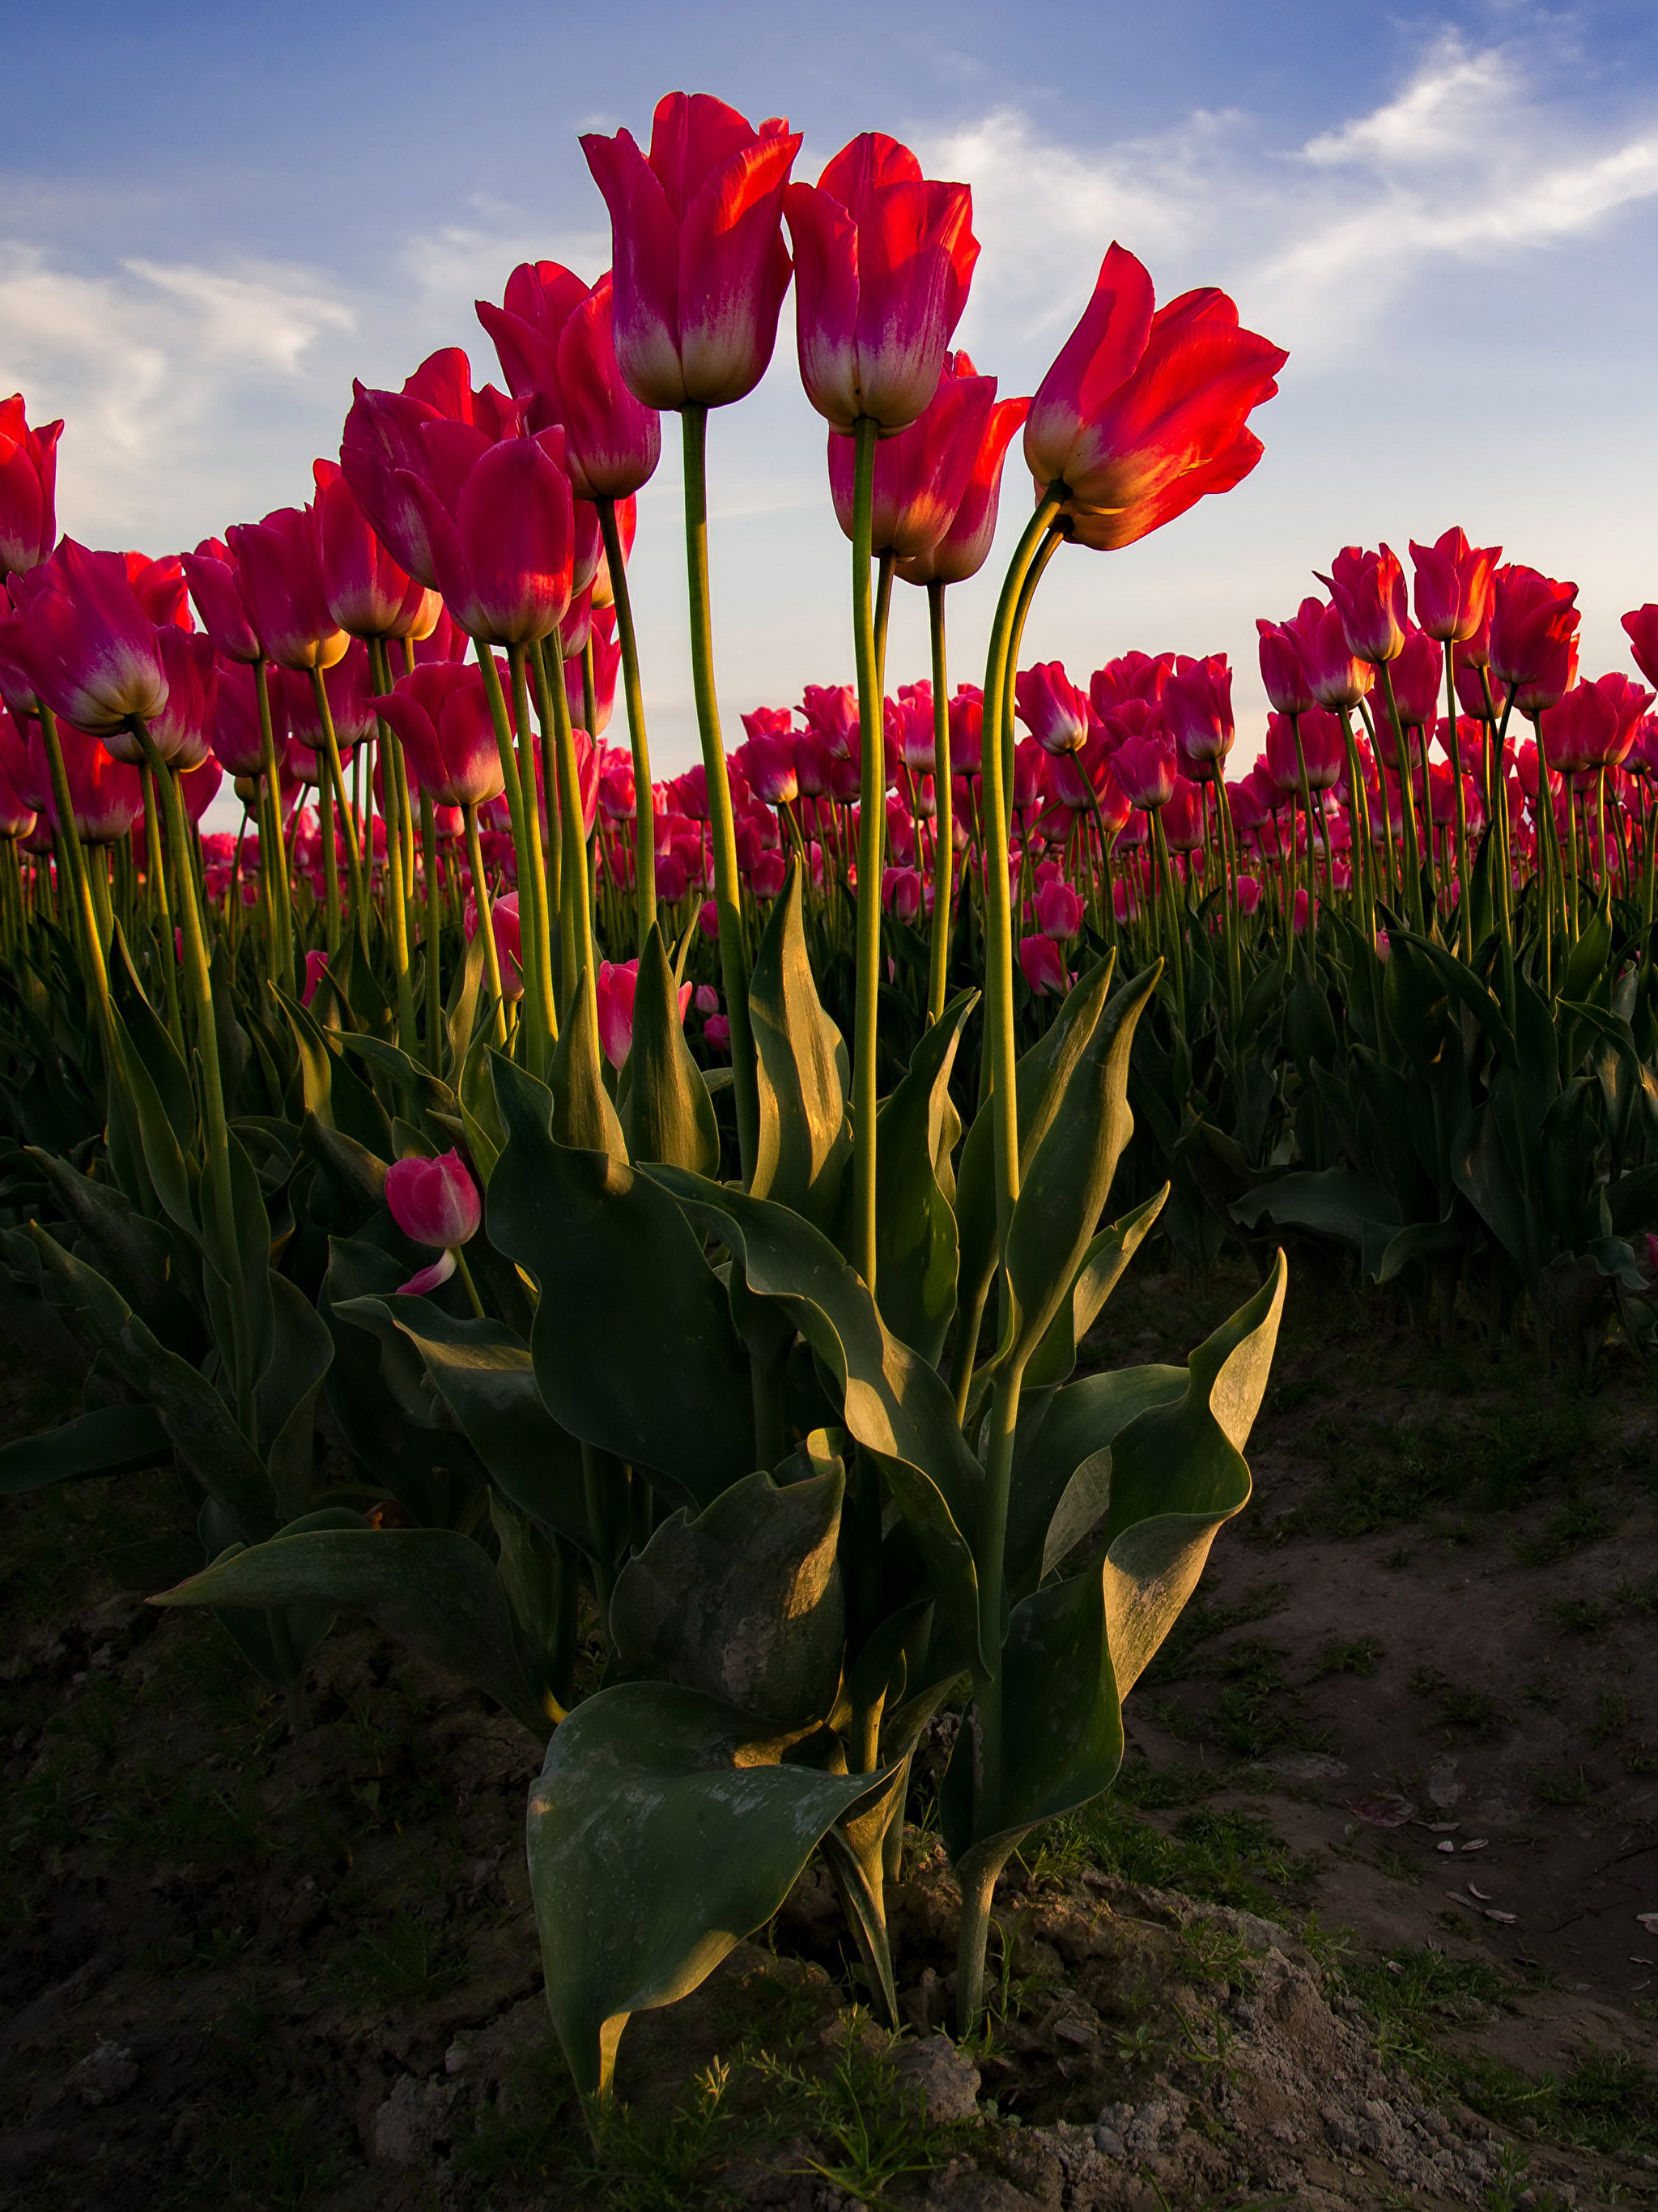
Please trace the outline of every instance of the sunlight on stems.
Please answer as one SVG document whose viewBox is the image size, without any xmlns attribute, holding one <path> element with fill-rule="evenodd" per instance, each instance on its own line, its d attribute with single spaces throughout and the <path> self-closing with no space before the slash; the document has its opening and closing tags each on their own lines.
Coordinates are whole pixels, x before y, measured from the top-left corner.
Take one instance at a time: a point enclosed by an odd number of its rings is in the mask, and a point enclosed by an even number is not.
<svg viewBox="0 0 1658 2212">
<path fill-rule="evenodd" d="M 498 946 L 493 924 L 493 908 L 478 835 L 476 805 L 468 802 L 462 808 L 477 927 L 483 943 L 486 968 L 494 1012 L 493 1024 L 496 1046 L 504 1047 L 507 1042 L 507 1008 Z"/>
<path fill-rule="evenodd" d="M 632 612 L 630 588 L 614 499 L 605 496 L 597 501 L 616 613 L 623 687 L 635 781 L 635 847 L 636 928 L 635 951 L 642 951 L 656 915 L 655 842 L 650 764 L 636 638 Z"/>
<path fill-rule="evenodd" d="M 873 477 L 878 426 L 872 417 L 859 416 L 855 428 L 852 594 L 860 738 L 860 770 L 856 957 L 856 1006 L 853 1054 L 854 1230 L 852 1240 L 853 1262 L 872 1292 L 877 1288 L 878 1209 L 877 1173 L 878 1030 L 882 951 L 882 875 L 885 802 L 884 705 L 871 576 Z"/>
</svg>

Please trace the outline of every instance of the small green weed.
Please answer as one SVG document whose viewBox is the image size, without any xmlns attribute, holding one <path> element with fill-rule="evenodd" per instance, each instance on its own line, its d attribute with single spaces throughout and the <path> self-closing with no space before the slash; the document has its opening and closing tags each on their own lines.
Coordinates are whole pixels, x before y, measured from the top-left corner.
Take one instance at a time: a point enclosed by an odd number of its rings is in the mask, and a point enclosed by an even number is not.
<svg viewBox="0 0 1658 2212">
<path fill-rule="evenodd" d="M 1609 1618 L 1606 1607 L 1595 1601 L 1585 1599 L 1557 1599 L 1549 1601 L 1545 1609 L 1546 1617 L 1552 1626 L 1561 1633 L 1588 1637 L 1599 1636 L 1606 1631 Z"/>
<path fill-rule="evenodd" d="M 1595 1717 L 1586 1731 L 1591 1745 L 1600 1747 L 1628 1728 L 1634 1717 L 1634 1708 L 1629 1695 L 1620 1689 L 1603 1685 L 1597 1689 Z"/>
<path fill-rule="evenodd" d="M 1581 1498 L 1565 1502 L 1552 1513 L 1540 1531 L 1514 1542 L 1514 1554 L 1522 1565 L 1536 1568 L 1553 1564 L 1612 1533 L 1620 1517 L 1603 1505 Z"/>
<path fill-rule="evenodd" d="M 1530 1771 L 1529 1778 L 1534 1793 L 1542 1804 L 1562 1808 L 1580 1806 L 1588 1802 L 1592 1793 L 1589 1780 L 1582 1767 L 1573 1770 L 1556 1770 L 1537 1767 Z"/>
<path fill-rule="evenodd" d="M 1349 1675 L 1367 1679 L 1374 1676 L 1387 1651 L 1381 1639 L 1372 1634 L 1349 1640 L 1330 1642 L 1321 1650 L 1309 1679 L 1315 1680 L 1333 1676 Z"/>
</svg>

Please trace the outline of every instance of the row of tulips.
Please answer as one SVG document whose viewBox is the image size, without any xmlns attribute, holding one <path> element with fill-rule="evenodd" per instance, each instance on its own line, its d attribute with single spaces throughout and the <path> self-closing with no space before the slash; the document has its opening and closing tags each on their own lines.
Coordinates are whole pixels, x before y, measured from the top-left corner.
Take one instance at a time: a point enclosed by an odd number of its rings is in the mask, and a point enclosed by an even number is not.
<svg viewBox="0 0 1658 2212">
<path fill-rule="evenodd" d="M 674 94 L 642 149 L 626 131 L 582 143 L 612 221 L 613 269 L 590 285 L 551 262 L 524 265 L 480 312 L 507 388 L 477 387 L 459 348 L 434 355 L 395 392 L 359 387 L 311 500 L 155 562 L 58 537 L 54 427 L 0 410 L 0 782 L 4 1266 L 97 1356 L 82 1415 L 0 1455 L 5 1489 L 171 1464 L 194 1520 L 203 1567 L 158 1602 L 210 1607 L 302 1726 L 306 1662 L 338 1612 L 361 1613 L 467 1678 L 548 1742 L 527 1832 L 550 2008 L 580 2089 L 607 2093 L 628 2015 L 690 1989 L 821 1853 L 877 2001 L 897 2011 L 884 1910 L 917 1744 L 947 1702 L 960 1711 L 939 1814 L 961 1885 L 960 2024 L 977 2024 L 997 1875 L 1025 1837 L 1109 1786 L 1122 1753 L 1121 1705 L 1249 1492 L 1242 1449 L 1266 1386 L 1286 1278 L 1262 1223 L 1347 1243 L 1367 1275 L 1583 1339 L 1612 1295 L 1638 1323 L 1654 1048 L 1644 692 L 1574 683 L 1572 593 L 1448 537 L 1416 550 L 1415 628 L 1392 555 L 1341 554 L 1321 599 L 1262 634 L 1274 714 L 1262 767 L 1228 782 L 1234 733 L 1224 661 L 1127 654 L 1082 685 L 1020 653 L 1040 578 L 1065 545 L 1119 550 L 1240 481 L 1262 453 L 1248 422 L 1285 359 L 1212 289 L 1156 305 L 1146 270 L 1113 246 L 1081 319 L 1031 400 L 1007 399 L 951 344 L 977 260 L 969 195 L 879 133 L 856 138 L 808 185 L 788 127 Z M 707 537 L 706 419 L 760 381 L 792 284 L 800 376 L 827 428 L 829 492 L 850 544 L 853 684 L 751 714 L 729 755 L 720 716 Z M 635 497 L 659 462 L 663 411 L 680 415 L 697 767 L 653 779 L 629 580 Z M 1195 1267 L 1234 1237 L 1260 1254 L 1262 1289 L 1181 1367 L 1080 1373 L 1082 1345 L 1138 1247 L 1155 1231 Z M 987 560 L 1014 433 L 1035 487 L 973 684 L 951 679 L 945 599 Z M 931 666 L 887 698 L 887 614 L 896 583 L 927 593 Z M 197 827 L 222 774 L 246 811 L 228 837 Z"/>
</svg>

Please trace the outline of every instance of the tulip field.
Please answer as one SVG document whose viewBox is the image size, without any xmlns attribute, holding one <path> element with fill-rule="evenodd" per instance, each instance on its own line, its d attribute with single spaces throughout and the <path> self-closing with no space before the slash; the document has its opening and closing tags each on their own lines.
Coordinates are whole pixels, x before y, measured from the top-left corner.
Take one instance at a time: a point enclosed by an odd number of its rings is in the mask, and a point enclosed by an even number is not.
<svg viewBox="0 0 1658 2212">
<path fill-rule="evenodd" d="M 804 1896 L 820 1895 L 841 1982 L 878 2030 L 935 2029 L 940 2066 L 985 2057 L 1010 2008 L 1009 1885 L 1112 1808 L 1138 1682 L 1163 1680 L 1219 1617 L 1213 1579 L 1250 1528 L 1249 1434 L 1268 1395 L 1291 1268 L 1399 1362 L 1482 1361 L 1575 1406 L 1608 1363 L 1638 1377 L 1658 1336 L 1657 718 L 1658 603 L 1626 613 L 1631 670 L 1580 674 L 1576 589 L 1451 528 L 1407 550 L 1309 547 L 1310 597 L 1259 620 L 1264 724 L 1236 726 L 1230 665 L 1199 635 L 1072 669 L 1023 659 L 1027 618 L 1051 562 L 1124 553 L 1267 465 L 1254 428 L 1287 356 L 1212 289 L 1157 303 L 1147 269 L 1112 244 L 1081 320 L 1029 399 L 950 349 L 977 259 L 969 191 L 872 132 L 803 182 L 788 125 L 675 93 L 641 149 L 627 130 L 581 141 L 613 229 L 609 273 L 525 263 L 477 310 L 504 391 L 450 346 L 389 391 L 355 386 L 337 456 L 295 465 L 295 503 L 172 555 L 92 550 L 59 530 L 56 442 L 20 394 L 0 418 L 0 1291 L 76 1360 L 70 1399 L 0 1447 L 0 1494 L 169 1498 L 172 1549 L 142 1583 L 156 1638 L 189 1634 L 301 1757 L 337 1655 L 369 1635 L 409 1680 L 461 1685 L 483 1741 L 532 1747 L 523 1847 L 562 2082 L 597 2142 L 624 2126 L 630 2021 L 688 2000 Z M 756 699 L 712 620 L 705 429 L 766 374 L 791 287 L 800 378 L 827 430 L 829 498 L 850 546 L 848 684 L 805 681 L 798 702 Z M 665 418 L 683 444 L 685 589 L 701 759 L 678 775 L 655 770 L 628 568 Z M 890 1901 L 935 1844 L 940 1996 L 918 2014 Z M 1114 1319 L 1149 1269 L 1191 1331 L 1177 1360 L 1127 1364 Z M 951 621 L 951 589 L 1006 552 L 1004 503 L 1020 523 L 987 636 Z M 930 665 L 890 665 L 888 614 L 906 586 L 926 593 Z M 1496 2148 L 1428 2178 L 1447 2203 L 1496 2183 Z M 909 2185 L 865 2162 L 835 2204 Z"/>
</svg>

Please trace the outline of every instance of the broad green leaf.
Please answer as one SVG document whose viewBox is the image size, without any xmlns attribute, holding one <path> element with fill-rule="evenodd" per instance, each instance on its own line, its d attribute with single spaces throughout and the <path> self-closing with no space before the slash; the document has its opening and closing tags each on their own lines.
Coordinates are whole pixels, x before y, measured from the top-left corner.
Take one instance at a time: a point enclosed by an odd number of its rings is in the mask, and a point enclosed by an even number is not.
<svg viewBox="0 0 1658 2212">
<path fill-rule="evenodd" d="M 570 1434 L 665 1480 L 678 1501 L 707 1505 L 755 1466 L 750 1364 L 732 1323 L 727 1296 L 679 1206 L 651 1177 L 680 1170 L 636 1170 L 607 1152 L 575 1149 L 555 1141 L 544 1123 L 545 1091 L 503 1060 L 496 1062 L 496 1089 L 509 1139 L 489 1184 L 488 1216 L 490 1241 L 536 1278 L 541 1293 L 530 1340 L 537 1382 L 550 1413 Z"/>
<path fill-rule="evenodd" d="M 621 1118 L 629 1154 L 636 1163 L 659 1162 L 709 1175 L 717 1171 L 720 1154 L 718 1127 L 708 1087 L 686 1042 L 672 975 L 658 926 L 653 923 L 639 961 L 631 1047 L 627 1062 L 628 1088 Z"/>
<path fill-rule="evenodd" d="M 789 1206 L 826 1231 L 834 1223 L 841 1177 L 852 1150 L 847 1102 L 850 1066 L 844 1041 L 822 1007 L 805 946 L 801 919 L 801 873 L 796 860 L 766 927 L 750 984 L 749 1012 L 756 1054 L 760 1110 L 751 1193 Z"/>
<path fill-rule="evenodd" d="M 57 1429 L 0 1447 L 0 1495 L 16 1495 L 67 1481 L 131 1472 L 171 1462 L 172 1446 L 153 1407 L 143 1404 L 100 1408 L 82 1415 Z"/>
<path fill-rule="evenodd" d="M 1074 1370 L 1078 1349 L 1163 1210 L 1170 1188 L 1167 1185 L 1127 1216 L 1101 1231 L 1090 1244 L 1070 1292 L 1026 1366 L 1023 1401 L 1038 1390 L 1054 1388 L 1069 1380 Z"/>
<path fill-rule="evenodd" d="M 554 1732 L 544 1771 L 529 1795 L 527 1845 L 550 2011 L 578 2087 L 587 2095 L 609 2090 L 620 2035 L 633 2012 L 671 2003 L 695 1988 L 735 1946 L 775 1912 L 829 1825 L 888 1780 L 884 1774 L 846 1777 L 775 1762 L 776 1749 L 714 1699 L 676 1685 L 635 1683 L 606 1688 L 581 1704 Z"/>
<path fill-rule="evenodd" d="M 778 1487 L 763 1471 L 745 1477 L 693 1518 L 678 1512 L 665 1522 L 622 1571 L 611 1597 L 609 1626 L 618 1663 L 630 1670 L 649 1664 L 769 1729 L 799 1731 L 829 1713 L 840 1685 L 846 1603 L 836 1552 L 845 1479 L 838 1465 L 827 1474 Z"/>
<path fill-rule="evenodd" d="M 523 1664 L 508 1601 L 495 1568 L 477 1543 L 450 1530 L 361 1529 L 282 1534 L 270 1540 L 226 1557 L 181 1585 L 149 1601 L 155 1605 L 270 1607 L 319 1605 L 365 1614 L 392 1636 L 487 1692 L 534 1733 L 544 1733 L 547 1720 Z"/>
<path fill-rule="evenodd" d="M 560 1146 L 604 1153 L 615 1160 L 625 1162 L 628 1153 L 623 1127 L 604 1083 L 594 997 L 584 971 L 558 1039 L 550 1071 L 551 1133 Z M 513 1066 L 497 1053 L 492 1056 L 497 1071 Z M 501 1075 L 497 1073 L 497 1098 L 503 1117 L 507 1115 L 506 1101 L 500 1097 Z M 514 1068 L 520 1091 L 531 1079 Z"/>
<path fill-rule="evenodd" d="M 99 1269 L 131 1307 L 146 1314 L 159 1334 L 178 1350 L 194 1349 L 199 1325 L 169 1278 L 169 1235 L 161 1226 L 138 1215 L 121 1192 L 88 1176 L 56 1154 L 28 1146 L 27 1157 L 39 1168 Z"/>
<path fill-rule="evenodd" d="M 537 1387 L 529 1346 L 516 1334 L 495 1320 L 456 1319 L 428 1298 L 401 1295 L 358 1297 L 337 1304 L 338 1316 L 372 1330 L 383 1340 L 395 1332 L 416 1349 L 434 1384 L 492 1479 L 513 1505 L 586 1550 L 592 1549 L 579 1446 L 549 1415 Z"/>
<path fill-rule="evenodd" d="M 1098 1226 L 1121 1154 L 1133 1128 L 1127 1097 L 1129 1056 L 1139 1018 L 1156 988 L 1161 964 L 1154 964 L 1108 1001 L 1073 1068 L 1022 1184 L 1009 1227 L 1005 1262 L 1017 1318 L 1009 1363 L 1018 1372 L 1041 1342 L 1070 1291 Z"/>
<path fill-rule="evenodd" d="M 180 1465 L 187 1469 L 210 1497 L 219 1500 L 246 1530 L 261 1534 L 271 1527 L 276 1507 L 266 1470 L 220 1395 L 195 1366 L 165 1348 L 103 1277 L 64 1251 L 37 1223 L 28 1231 L 62 1302 L 70 1306 L 108 1364 L 135 1394 L 153 1405 Z"/>
<path fill-rule="evenodd" d="M 950 1161 L 962 1127 L 948 1089 L 962 1030 L 978 998 L 975 992 L 960 994 L 917 1042 L 908 1073 L 878 1109 L 877 1132 L 878 1212 L 877 1240 L 878 1304 L 887 1328 L 937 1367 L 956 1309 L 958 1240 L 952 1197 L 954 1180 Z"/>
<path fill-rule="evenodd" d="M 1084 1462 L 1111 1446 L 1121 1431 L 1147 1408 L 1180 1399 L 1187 1387 L 1187 1370 L 1172 1365 L 1151 1365 L 1093 1375 L 1069 1383 L 1053 1396 L 1028 1442 L 1022 1437 L 1011 1489 L 1005 1559 L 1009 1588 L 1015 1592 L 1032 1588 L 1040 1572 L 1048 1534 L 1074 1474 Z"/>
<path fill-rule="evenodd" d="M 1489 1104 L 1475 1110 L 1458 1133 L 1453 1150 L 1452 1170 L 1456 1184 L 1522 1274 L 1533 1278 L 1542 1256 L 1536 1248 L 1537 1224 L 1533 1221 L 1525 1193 L 1506 1157 L 1496 1115 Z"/>
<path fill-rule="evenodd" d="M 1234 1217 L 1247 1228 L 1255 1229 L 1264 1218 L 1281 1226 L 1303 1228 L 1361 1245 L 1368 1224 L 1400 1225 L 1401 1217 L 1396 1199 L 1381 1182 L 1344 1167 L 1315 1171 L 1295 1171 L 1247 1193 L 1230 1208 Z"/>
<path fill-rule="evenodd" d="M 1366 1224 L 1361 1243 L 1360 1262 L 1363 1275 L 1381 1285 L 1394 1281 L 1416 1260 L 1462 1249 L 1467 1240 L 1464 1229 L 1453 1215 L 1442 1221 L 1412 1224 L 1399 1227 L 1383 1222 Z"/>
<path fill-rule="evenodd" d="M 259 1438 L 278 1513 L 292 1515 L 301 1509 L 309 1498 L 313 1481 L 316 1401 L 333 1358 L 333 1340 L 325 1321 L 295 1284 L 266 1269 L 271 1306 L 272 1339 L 270 1358 L 258 1385 L 255 1405 Z"/>
<path fill-rule="evenodd" d="M 1020 1059 L 1015 1070 L 1022 1181 L 1050 1127 L 1072 1072 L 1088 1042 L 1103 1008 L 1115 965 L 1112 953 L 1081 975 L 1065 1000 L 1052 1027 Z M 983 1301 L 998 1262 L 993 1101 L 987 1098 L 973 1121 L 963 1149 L 955 1206 L 960 1239 L 960 1304 L 967 1312 Z"/>
<path fill-rule="evenodd" d="M 853 1437 L 876 1456 L 926 1560 L 939 1598 L 972 1653 L 978 1650 L 977 1583 L 973 1552 L 982 1473 L 961 1433 L 948 1388 L 932 1365 L 885 1329 L 866 1287 L 825 1237 L 792 1210 L 673 1170 L 650 1171 L 698 1223 L 727 1244 L 751 1291 L 784 1304 L 841 1395 L 841 1418 Z"/>
</svg>

